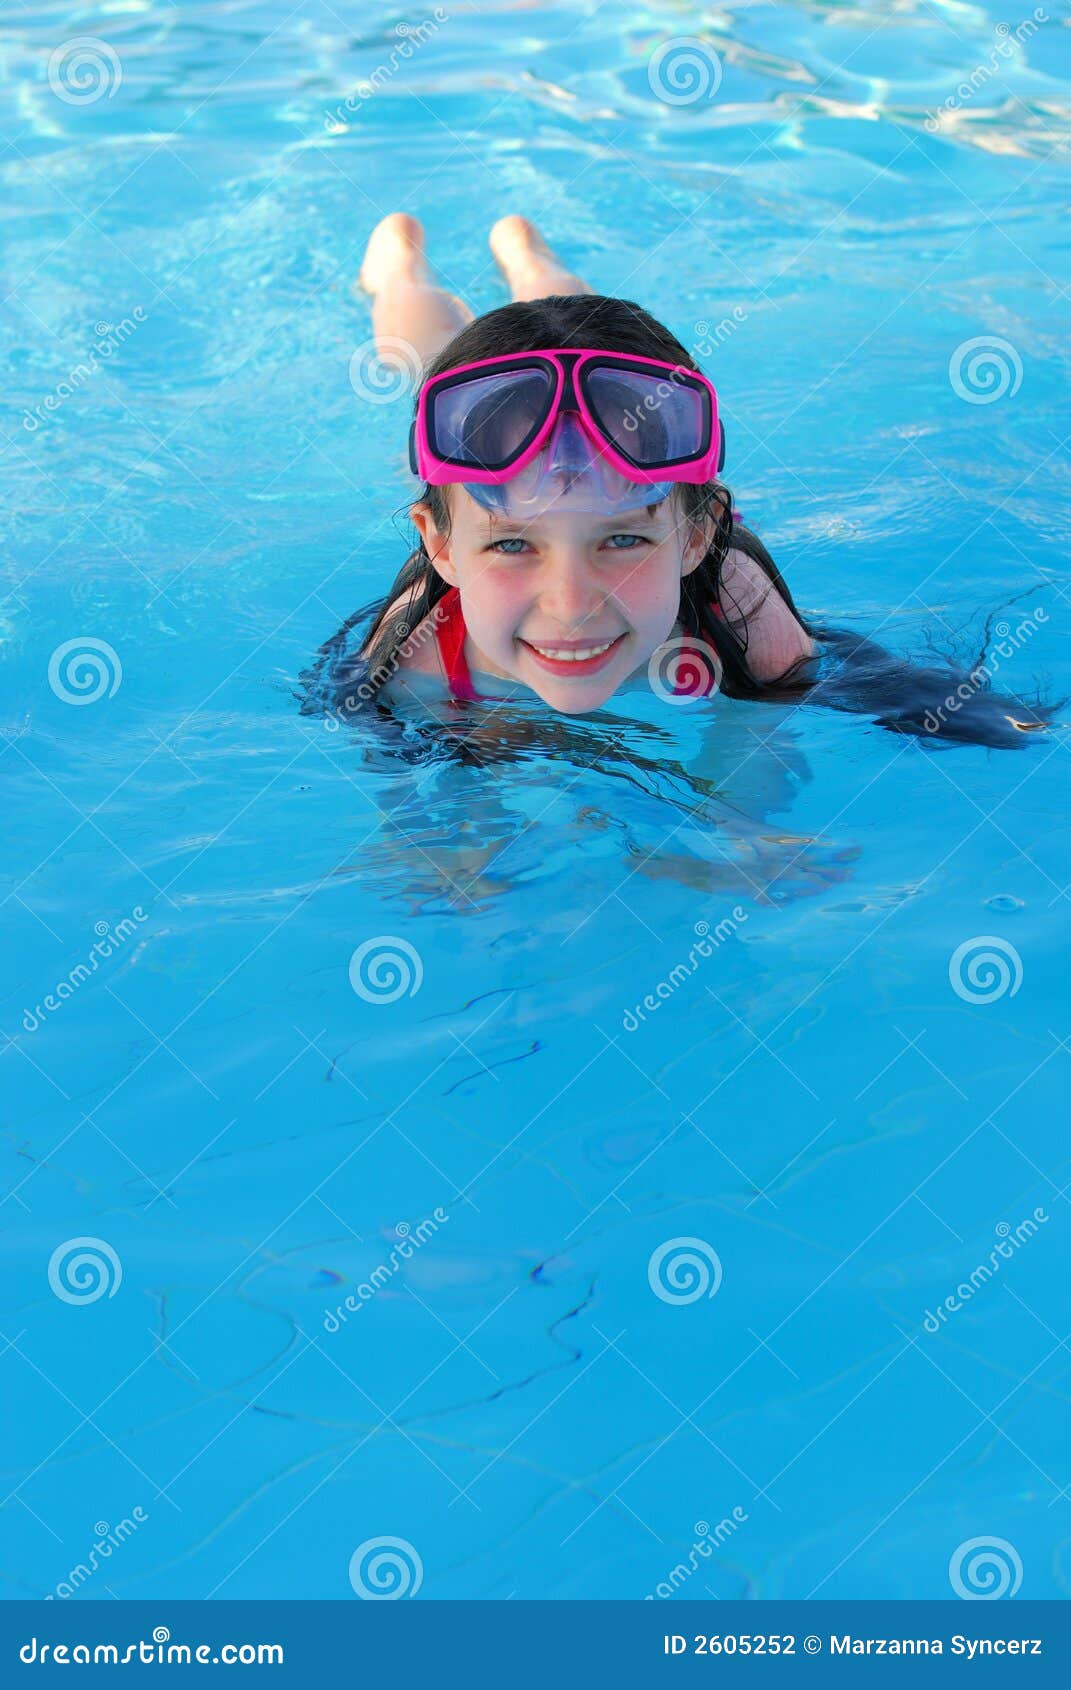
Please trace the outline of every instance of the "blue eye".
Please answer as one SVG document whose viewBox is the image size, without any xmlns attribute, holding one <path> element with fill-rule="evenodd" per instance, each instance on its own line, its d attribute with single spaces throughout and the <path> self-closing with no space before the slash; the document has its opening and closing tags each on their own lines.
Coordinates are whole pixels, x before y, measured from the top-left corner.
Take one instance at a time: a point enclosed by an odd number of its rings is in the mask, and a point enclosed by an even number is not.
<svg viewBox="0 0 1071 1690">
<path fill-rule="evenodd" d="M 529 546 L 528 540 L 522 536 L 509 536 L 489 543 L 484 549 L 501 555 L 518 556 Z M 627 533 L 618 533 L 606 537 L 603 543 L 613 550 L 632 550 L 652 543 L 650 537 Z"/>
</svg>

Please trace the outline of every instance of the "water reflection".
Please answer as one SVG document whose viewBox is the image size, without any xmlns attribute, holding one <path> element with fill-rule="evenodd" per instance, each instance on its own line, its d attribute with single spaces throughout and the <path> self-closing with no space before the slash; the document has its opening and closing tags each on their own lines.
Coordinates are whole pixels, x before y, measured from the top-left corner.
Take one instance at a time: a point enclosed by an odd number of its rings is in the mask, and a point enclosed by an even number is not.
<svg viewBox="0 0 1071 1690">
<path fill-rule="evenodd" d="M 367 876 L 415 911 L 432 907 L 474 911 L 521 883 L 550 879 L 568 870 L 571 894 L 587 895 L 594 908 L 611 895 L 635 898 L 642 881 L 668 881 L 698 893 L 770 905 L 809 896 L 846 879 L 859 852 L 848 842 L 831 843 L 783 825 L 801 786 L 812 777 L 786 707 L 760 712 L 760 721 L 735 719 L 731 706 L 699 723 L 693 715 L 686 732 L 606 711 L 590 718 L 555 717 L 541 708 L 501 702 L 494 710 L 445 711 L 438 720 L 403 724 L 387 713 L 364 713 L 345 727 L 350 752 L 387 779 L 380 788 L 381 830 L 335 872 Z"/>
</svg>

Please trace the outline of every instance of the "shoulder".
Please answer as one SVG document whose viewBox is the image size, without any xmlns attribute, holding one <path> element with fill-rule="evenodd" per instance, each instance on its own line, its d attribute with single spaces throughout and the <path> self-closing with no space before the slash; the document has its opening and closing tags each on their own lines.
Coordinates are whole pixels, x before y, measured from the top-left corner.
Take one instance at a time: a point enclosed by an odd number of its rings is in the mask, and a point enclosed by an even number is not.
<svg viewBox="0 0 1071 1690">
<path fill-rule="evenodd" d="M 744 624 L 748 663 L 757 680 L 774 681 L 781 678 L 797 663 L 814 655 L 815 644 L 759 563 L 740 548 L 734 547 L 727 552 L 721 571 L 721 609 L 730 626 Z"/>
<path fill-rule="evenodd" d="M 437 631 L 445 618 L 443 599 L 414 628 L 405 612 L 412 602 L 411 594 L 405 594 L 391 602 L 382 621 L 389 626 L 397 619 L 406 630 L 399 642 L 392 667 L 414 672 L 440 675 L 442 671 L 438 651 Z M 369 650 L 367 645 L 361 655 L 368 658 Z"/>
<path fill-rule="evenodd" d="M 784 603 L 762 566 L 739 546 L 732 546 L 727 552 L 721 569 L 721 589 L 729 610 L 748 618 L 755 614 L 773 593 L 778 602 Z"/>
</svg>

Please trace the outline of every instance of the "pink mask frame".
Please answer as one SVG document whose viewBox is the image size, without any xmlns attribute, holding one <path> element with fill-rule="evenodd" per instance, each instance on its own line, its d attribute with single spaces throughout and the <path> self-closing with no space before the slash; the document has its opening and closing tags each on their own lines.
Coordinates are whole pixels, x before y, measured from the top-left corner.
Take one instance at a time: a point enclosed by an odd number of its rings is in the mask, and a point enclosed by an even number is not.
<svg viewBox="0 0 1071 1690">
<path fill-rule="evenodd" d="M 457 366 L 425 381 L 418 392 L 416 416 L 410 432 L 410 460 L 412 471 L 433 486 L 461 483 L 502 484 L 522 472 L 545 447 L 561 414 L 572 411 L 598 454 L 626 479 L 643 486 L 675 481 L 699 484 L 713 479 L 724 461 L 724 433 L 720 423 L 716 390 L 706 376 L 685 366 L 650 358 L 592 348 L 560 348 L 507 354 Z M 491 470 L 438 454 L 432 443 L 435 395 L 468 379 L 501 371 L 503 376 L 529 369 L 547 371 L 555 381 L 545 416 L 521 452 Z M 700 424 L 693 452 L 686 456 L 642 466 L 623 453 L 599 423 L 585 392 L 585 374 L 602 368 L 644 376 L 661 375 L 671 388 L 662 399 L 683 387 L 700 396 Z"/>
</svg>

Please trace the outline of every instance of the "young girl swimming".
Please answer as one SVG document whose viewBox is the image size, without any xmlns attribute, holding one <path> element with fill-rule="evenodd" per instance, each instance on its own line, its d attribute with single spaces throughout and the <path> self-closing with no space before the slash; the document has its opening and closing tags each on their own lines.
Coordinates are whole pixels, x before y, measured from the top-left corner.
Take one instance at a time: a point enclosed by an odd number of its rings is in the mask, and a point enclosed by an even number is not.
<svg viewBox="0 0 1071 1690">
<path fill-rule="evenodd" d="M 348 710 L 402 696 L 419 675 L 436 677 L 456 702 L 536 696 L 564 715 L 594 712 L 623 688 L 641 684 L 667 695 L 785 698 L 806 694 L 835 707 L 872 711 L 898 731 L 993 744 L 1021 743 L 1024 729 L 1044 726 L 1043 717 L 976 687 L 950 712 L 939 708 L 962 674 L 911 668 L 862 638 L 808 625 L 763 543 L 743 525 L 721 476 L 726 447 L 715 390 L 684 346 L 639 304 L 595 294 L 565 268 L 527 219 L 511 215 L 492 228 L 490 245 L 510 288 L 513 302 L 476 319 L 464 303 L 435 284 L 425 262 L 422 230 L 414 218 L 393 213 L 372 232 L 359 281 L 372 298 L 377 345 L 409 344 L 424 365 L 410 441 L 411 466 L 425 484 L 409 511 L 420 540 L 372 617 L 363 646 L 357 691 L 353 666 L 345 665 Z M 352 617 L 323 653 L 332 662 L 367 609 Z M 818 659 L 824 652 L 841 659 L 823 676 Z"/>
</svg>

